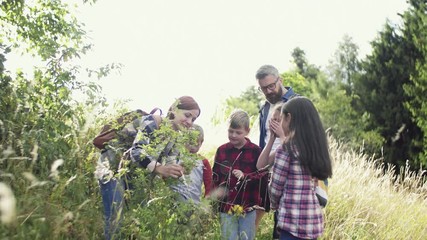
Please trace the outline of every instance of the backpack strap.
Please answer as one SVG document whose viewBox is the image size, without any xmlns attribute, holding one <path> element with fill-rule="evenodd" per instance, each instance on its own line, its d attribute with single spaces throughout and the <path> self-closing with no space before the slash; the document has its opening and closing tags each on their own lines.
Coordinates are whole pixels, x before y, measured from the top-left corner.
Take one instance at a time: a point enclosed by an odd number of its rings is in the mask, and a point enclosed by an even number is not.
<svg viewBox="0 0 427 240">
<path fill-rule="evenodd" d="M 162 115 L 162 110 L 160 108 L 156 107 L 152 109 L 149 114 L 154 115 L 152 114 L 156 113 L 158 110 L 160 114 L 158 115 Z"/>
</svg>

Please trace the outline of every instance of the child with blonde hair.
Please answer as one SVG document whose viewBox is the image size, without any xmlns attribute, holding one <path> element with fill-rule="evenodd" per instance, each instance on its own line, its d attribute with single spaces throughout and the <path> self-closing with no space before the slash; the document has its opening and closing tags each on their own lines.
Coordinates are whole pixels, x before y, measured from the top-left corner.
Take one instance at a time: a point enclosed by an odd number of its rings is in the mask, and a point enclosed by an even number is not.
<svg viewBox="0 0 427 240">
<path fill-rule="evenodd" d="M 198 134 L 195 144 L 189 144 L 187 147 L 190 153 L 195 154 L 197 158 L 196 163 L 194 167 L 190 173 L 182 178 L 179 183 L 171 186 L 172 190 L 178 192 L 184 201 L 191 201 L 195 203 L 199 203 L 201 199 L 202 195 L 205 197 L 209 196 L 212 186 L 212 169 L 208 160 L 204 157 L 199 154 L 197 154 L 204 141 L 204 133 L 202 127 L 196 124 L 193 124 L 193 128 Z M 204 187 L 204 195 L 202 192 L 202 184 Z"/>
<path fill-rule="evenodd" d="M 254 207 L 260 205 L 259 186 L 259 180 L 261 176 L 257 170 L 256 165 L 261 149 L 255 144 L 250 141 L 247 137 L 250 130 L 249 125 L 249 116 L 245 111 L 237 110 L 231 114 L 229 119 L 228 136 L 229 142 L 222 145 L 217 149 L 213 169 L 213 176 L 214 188 L 219 188 L 223 189 L 225 194 L 219 199 L 218 210 L 220 214 L 221 232 L 222 239 L 249 239 L 251 240 L 255 238 L 255 224 L 256 212 Z"/>
</svg>

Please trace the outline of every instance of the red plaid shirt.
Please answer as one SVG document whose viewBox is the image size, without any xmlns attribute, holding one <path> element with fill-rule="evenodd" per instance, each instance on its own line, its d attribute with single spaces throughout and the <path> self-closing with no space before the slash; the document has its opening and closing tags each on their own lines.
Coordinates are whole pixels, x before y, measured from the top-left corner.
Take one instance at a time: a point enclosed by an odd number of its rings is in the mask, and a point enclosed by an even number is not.
<svg viewBox="0 0 427 240">
<path fill-rule="evenodd" d="M 259 181 L 263 174 L 258 172 L 256 166 L 257 160 L 261 152 L 261 148 L 246 138 L 247 142 L 241 149 L 237 149 L 230 143 L 224 144 L 218 148 L 215 157 L 215 161 L 213 167 L 213 181 L 214 189 L 220 187 L 224 187 L 227 193 L 225 197 L 220 200 L 219 211 L 227 213 L 233 205 L 241 205 L 246 212 L 252 210 L 253 205 L 260 205 L 259 185 Z M 244 173 L 244 177 L 239 180 L 231 173 L 235 169 L 241 170 Z"/>
</svg>

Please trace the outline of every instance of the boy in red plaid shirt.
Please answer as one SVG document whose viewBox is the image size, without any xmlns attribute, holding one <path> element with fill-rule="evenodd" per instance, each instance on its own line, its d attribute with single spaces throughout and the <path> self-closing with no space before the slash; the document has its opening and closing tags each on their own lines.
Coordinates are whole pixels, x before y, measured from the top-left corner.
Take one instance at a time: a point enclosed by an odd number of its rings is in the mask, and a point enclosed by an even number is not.
<svg viewBox="0 0 427 240">
<path fill-rule="evenodd" d="M 219 204 L 218 209 L 220 213 L 221 233 L 223 239 L 255 239 L 255 226 L 256 212 L 253 207 L 260 205 L 259 184 L 259 179 L 263 176 L 257 170 L 256 166 L 257 160 L 261 152 L 261 148 L 252 142 L 246 137 L 249 132 L 249 116 L 245 111 L 237 110 L 231 114 L 229 121 L 228 136 L 229 142 L 220 146 L 217 150 L 213 167 L 213 181 L 214 189 L 221 189 L 222 195 L 219 199 Z"/>
</svg>

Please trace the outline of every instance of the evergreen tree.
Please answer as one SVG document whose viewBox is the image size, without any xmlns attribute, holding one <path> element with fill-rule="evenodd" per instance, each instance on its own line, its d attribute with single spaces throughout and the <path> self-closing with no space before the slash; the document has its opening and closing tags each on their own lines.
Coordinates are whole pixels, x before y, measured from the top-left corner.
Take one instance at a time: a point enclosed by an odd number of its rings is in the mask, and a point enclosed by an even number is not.
<svg viewBox="0 0 427 240">
<path fill-rule="evenodd" d="M 408 42 L 412 42 L 417 51 L 417 56 L 415 60 L 415 70 L 410 76 L 410 81 L 404 85 L 405 93 L 409 96 L 409 100 L 404 105 L 410 110 L 414 121 L 421 130 L 423 136 L 422 141 L 413 142 L 417 147 L 422 148 L 422 151 L 418 157 L 414 159 L 414 165 L 422 164 L 425 168 L 427 165 L 427 45 L 426 41 L 427 37 L 427 5 L 425 0 L 409 0 L 411 7 L 402 15 L 405 25 L 403 32 L 403 36 Z"/>
<path fill-rule="evenodd" d="M 403 85 L 410 83 L 410 75 L 414 73 L 415 69 L 415 61 L 421 56 L 419 51 L 415 48 L 413 43 L 408 41 L 400 35 L 400 30 L 387 23 L 384 28 L 379 34 L 378 38 L 371 43 L 373 50 L 366 60 L 362 61 L 362 67 L 363 75 L 356 79 L 354 86 L 354 91 L 359 97 L 360 108 L 365 110 L 371 117 L 370 122 L 367 126 L 366 131 L 378 131 L 384 139 L 384 161 L 403 167 L 406 161 L 414 158 L 420 150 L 416 143 L 421 139 L 421 131 L 413 120 L 409 111 L 404 107 L 404 103 L 412 99 L 403 92 Z M 378 153 L 382 153 L 382 149 L 378 149 Z"/>
</svg>

